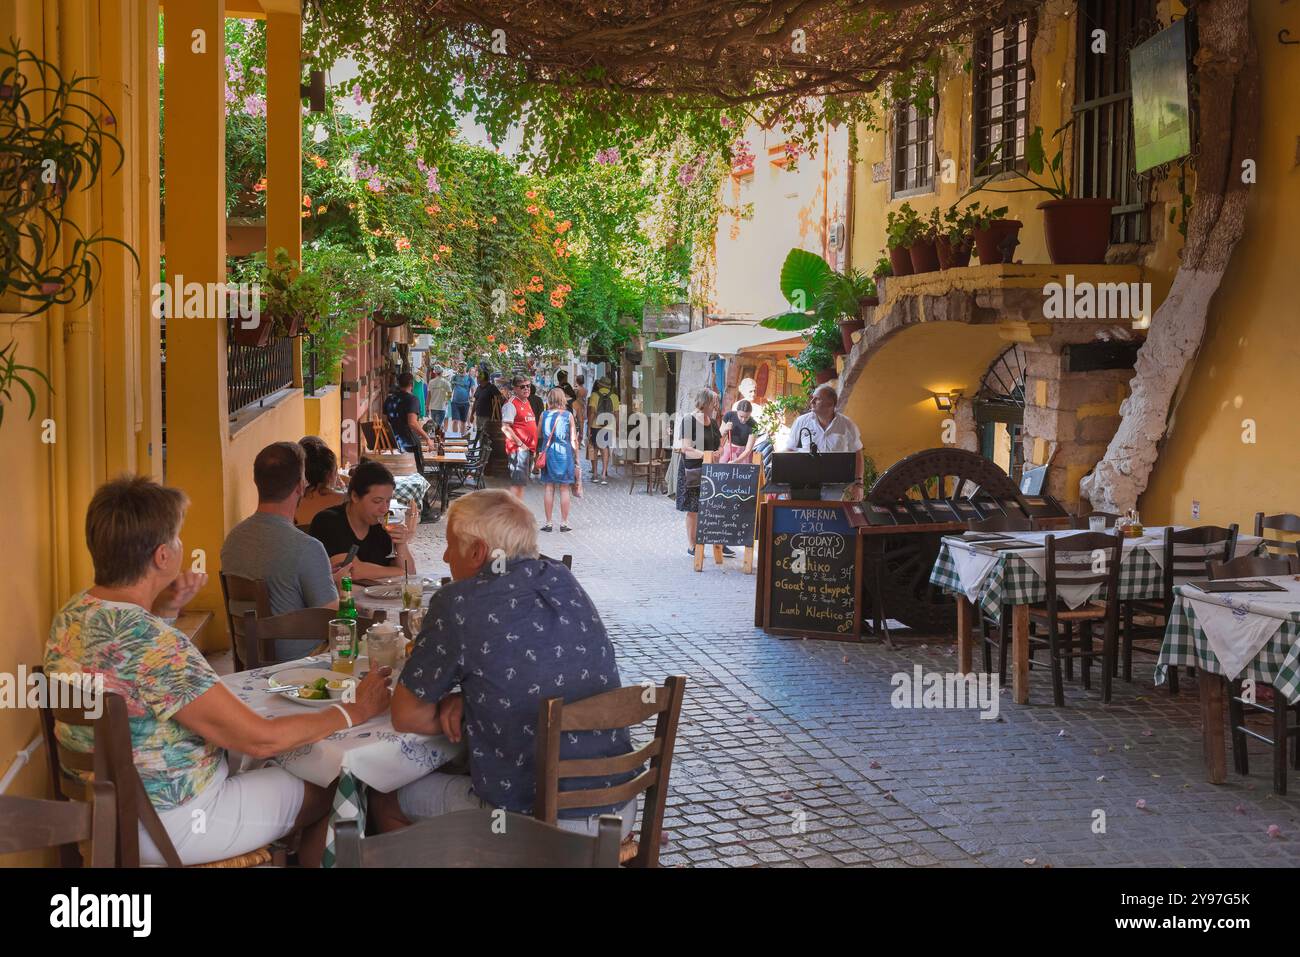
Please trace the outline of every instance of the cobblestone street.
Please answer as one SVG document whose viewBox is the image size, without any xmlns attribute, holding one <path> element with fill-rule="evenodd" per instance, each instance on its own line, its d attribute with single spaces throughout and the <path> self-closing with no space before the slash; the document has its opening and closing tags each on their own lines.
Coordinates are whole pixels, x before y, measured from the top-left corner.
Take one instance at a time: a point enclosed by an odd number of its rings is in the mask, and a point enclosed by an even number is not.
<svg viewBox="0 0 1300 957">
<path fill-rule="evenodd" d="M 540 533 L 543 554 L 572 554 L 574 571 L 595 601 L 616 644 L 624 684 L 684 673 L 689 681 L 671 776 L 662 863 L 666 866 L 977 866 L 1293 866 L 1300 858 L 1300 798 L 1271 795 L 1271 760 L 1260 743 L 1251 746 L 1252 775 L 1216 787 L 1203 781 L 1195 678 L 1187 679 L 1176 699 L 1151 684 L 1151 659 L 1137 659 L 1134 685 L 1118 681 L 1111 705 L 1067 680 L 1067 707 L 1053 708 L 1047 668 L 1031 671 L 1031 705 L 1015 706 L 1006 688 L 997 720 L 981 720 L 978 710 L 902 710 L 891 707 L 892 674 L 953 670 L 955 641 L 902 635 L 895 653 L 878 644 L 772 638 L 752 626 L 754 577 L 742 574 L 739 556 L 695 574 L 686 547 L 683 521 L 669 497 L 628 491 L 627 479 L 616 479 L 574 502 L 571 533 Z M 422 571 L 442 576 L 445 523 L 421 525 L 415 552 Z M 541 519 L 541 489 L 530 487 L 526 500 Z"/>
</svg>

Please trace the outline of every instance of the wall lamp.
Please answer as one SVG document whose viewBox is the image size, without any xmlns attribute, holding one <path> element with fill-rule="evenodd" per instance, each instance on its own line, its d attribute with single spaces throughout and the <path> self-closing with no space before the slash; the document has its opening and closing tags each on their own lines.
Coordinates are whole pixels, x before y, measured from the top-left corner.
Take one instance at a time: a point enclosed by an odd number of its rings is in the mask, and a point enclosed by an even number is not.
<svg viewBox="0 0 1300 957">
<path fill-rule="evenodd" d="M 300 84 L 300 97 L 309 100 L 309 107 L 311 113 L 325 113 L 325 91 L 326 87 L 325 72 L 321 70 L 312 70 L 309 75 L 309 83 Z"/>
<path fill-rule="evenodd" d="M 933 393 L 933 399 L 938 410 L 942 413 L 948 413 L 952 412 L 956 402 L 962 394 L 960 390 L 955 390 L 951 392 Z"/>
</svg>

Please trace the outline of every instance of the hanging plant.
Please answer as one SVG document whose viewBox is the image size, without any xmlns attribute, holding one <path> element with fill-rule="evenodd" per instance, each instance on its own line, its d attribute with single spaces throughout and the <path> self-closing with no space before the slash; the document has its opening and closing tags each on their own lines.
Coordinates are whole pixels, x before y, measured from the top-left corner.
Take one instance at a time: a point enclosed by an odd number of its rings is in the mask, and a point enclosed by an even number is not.
<svg viewBox="0 0 1300 957">
<path fill-rule="evenodd" d="M 98 181 L 109 148 L 117 152 L 116 173 L 125 158 L 122 145 L 110 129 L 116 122 L 106 102 L 88 88 L 94 78 L 74 76 L 69 80 L 52 64 L 11 40 L 11 46 L 0 49 L 0 298 L 10 294 L 32 305 L 26 315 L 37 315 L 56 305 L 85 305 L 90 299 L 103 271 L 97 247 L 108 242 L 125 248 L 139 268 L 135 252 L 122 240 L 97 234 L 88 236 L 81 225 L 65 218 L 65 202 L 74 191 L 88 189 Z"/>
</svg>

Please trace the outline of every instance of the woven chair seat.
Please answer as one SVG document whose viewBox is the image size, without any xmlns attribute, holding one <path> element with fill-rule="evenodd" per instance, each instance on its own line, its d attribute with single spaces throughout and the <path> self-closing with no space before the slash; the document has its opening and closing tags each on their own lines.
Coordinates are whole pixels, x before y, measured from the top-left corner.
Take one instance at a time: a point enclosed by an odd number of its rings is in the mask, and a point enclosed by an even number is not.
<svg viewBox="0 0 1300 957">
<path fill-rule="evenodd" d="M 1059 610 L 1056 614 L 1057 619 L 1063 621 L 1094 620 L 1103 619 L 1106 614 L 1106 606 L 1090 603 L 1077 609 L 1071 610 Z M 1048 618 L 1048 609 L 1030 606 L 1029 611 L 1030 617 Z"/>
<path fill-rule="evenodd" d="M 268 845 L 253 851 L 226 859 L 189 866 L 198 869 L 225 869 L 248 868 L 272 864 L 272 853 Z"/>
</svg>

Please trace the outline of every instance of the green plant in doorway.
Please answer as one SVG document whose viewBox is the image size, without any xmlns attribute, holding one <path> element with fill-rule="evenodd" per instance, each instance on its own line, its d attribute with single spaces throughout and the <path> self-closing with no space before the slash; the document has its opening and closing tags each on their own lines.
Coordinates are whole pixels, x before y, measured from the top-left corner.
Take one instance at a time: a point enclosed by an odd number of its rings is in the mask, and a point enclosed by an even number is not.
<svg viewBox="0 0 1300 957">
<path fill-rule="evenodd" d="M 9 344 L 0 349 L 0 425 L 3 424 L 6 406 L 12 402 L 15 385 L 26 393 L 29 404 L 28 421 L 34 415 L 37 401 L 35 391 L 32 386 L 32 381 L 37 378 L 44 384 L 47 390 L 53 391 L 48 379 L 42 371 L 34 367 L 17 363 L 16 358 L 18 345 L 16 340 L 11 340 Z"/>
</svg>

